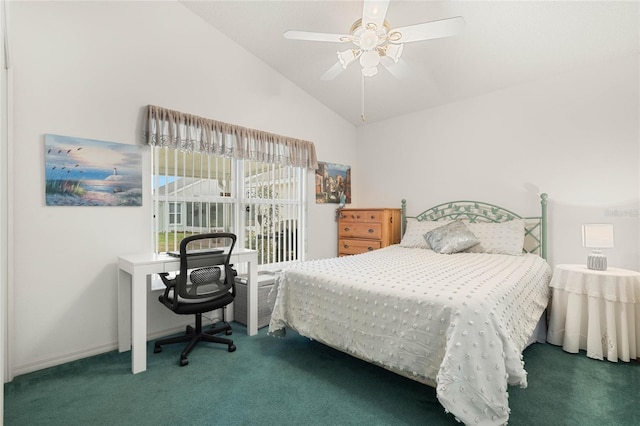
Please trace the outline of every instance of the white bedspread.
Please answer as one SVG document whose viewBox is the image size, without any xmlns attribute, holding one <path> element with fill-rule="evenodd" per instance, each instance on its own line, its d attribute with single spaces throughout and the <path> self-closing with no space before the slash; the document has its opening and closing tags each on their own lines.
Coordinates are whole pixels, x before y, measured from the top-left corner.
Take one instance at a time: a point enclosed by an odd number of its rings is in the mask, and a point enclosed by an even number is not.
<svg viewBox="0 0 640 426">
<path fill-rule="evenodd" d="M 436 386 L 439 402 L 465 424 L 505 424 L 509 416 L 507 385 L 527 386 L 527 380 L 521 353 L 548 303 L 551 271 L 547 263 L 538 256 L 529 254 L 518 256 L 466 253 L 443 255 L 424 249 L 403 248 L 398 245 L 360 255 L 304 262 L 282 271 L 276 280 L 277 297 L 269 328 L 270 333 L 279 335 L 288 327 L 303 335 L 418 381 Z"/>
</svg>

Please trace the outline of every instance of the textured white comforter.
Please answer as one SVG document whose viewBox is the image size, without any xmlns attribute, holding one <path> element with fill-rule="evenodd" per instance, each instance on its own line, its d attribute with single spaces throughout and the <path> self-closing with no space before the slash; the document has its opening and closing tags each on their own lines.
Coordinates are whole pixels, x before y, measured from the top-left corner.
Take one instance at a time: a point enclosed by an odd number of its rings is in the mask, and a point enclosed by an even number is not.
<svg viewBox="0 0 640 426">
<path fill-rule="evenodd" d="M 303 335 L 413 379 L 436 387 L 439 402 L 465 424 L 505 424 L 509 416 L 507 385 L 527 386 L 527 380 L 521 353 L 548 303 L 551 269 L 540 256 L 528 254 L 520 256 L 467 253 L 445 255 L 424 249 L 404 248 L 396 245 L 361 255 L 304 262 L 282 271 L 276 280 L 277 297 L 269 328 L 270 333 L 277 335 L 289 327 Z"/>
</svg>

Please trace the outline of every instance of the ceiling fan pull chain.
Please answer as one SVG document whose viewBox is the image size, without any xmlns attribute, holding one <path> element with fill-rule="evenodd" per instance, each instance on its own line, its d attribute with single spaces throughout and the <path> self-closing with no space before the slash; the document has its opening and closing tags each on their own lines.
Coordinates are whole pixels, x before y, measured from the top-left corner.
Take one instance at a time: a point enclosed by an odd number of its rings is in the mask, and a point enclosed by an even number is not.
<svg viewBox="0 0 640 426">
<path fill-rule="evenodd" d="M 366 122 L 365 111 L 365 76 L 361 74 L 361 118 L 362 122 Z"/>
</svg>

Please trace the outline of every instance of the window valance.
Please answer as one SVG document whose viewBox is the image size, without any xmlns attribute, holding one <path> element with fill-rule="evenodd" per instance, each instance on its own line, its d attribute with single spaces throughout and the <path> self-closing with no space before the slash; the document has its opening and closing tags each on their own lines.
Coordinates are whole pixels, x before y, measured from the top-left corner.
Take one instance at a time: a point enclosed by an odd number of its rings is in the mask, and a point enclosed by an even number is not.
<svg viewBox="0 0 640 426">
<path fill-rule="evenodd" d="M 310 142 L 243 127 L 151 105 L 149 105 L 146 138 L 149 145 L 153 146 L 168 147 L 181 150 L 269 163 L 275 163 L 305 168 L 313 170 L 317 169 L 317 158 L 314 144 Z"/>
</svg>

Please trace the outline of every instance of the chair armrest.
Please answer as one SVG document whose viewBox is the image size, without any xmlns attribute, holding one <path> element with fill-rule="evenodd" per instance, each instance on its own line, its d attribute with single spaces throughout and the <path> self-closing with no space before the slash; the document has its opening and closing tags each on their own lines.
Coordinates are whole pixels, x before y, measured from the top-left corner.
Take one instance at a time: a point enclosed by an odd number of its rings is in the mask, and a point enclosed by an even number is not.
<svg viewBox="0 0 640 426">
<path fill-rule="evenodd" d="M 161 272 L 163 273 L 158 273 L 159 276 L 166 287 L 173 287 L 177 284 L 177 279 L 179 275 L 177 275 L 173 278 L 169 278 L 169 273 L 165 272 Z"/>
<path fill-rule="evenodd" d="M 173 289 L 175 289 L 178 279 L 179 275 L 177 275 L 173 278 L 169 278 L 169 273 L 163 272 L 158 274 L 162 281 L 165 286 L 165 289 L 163 295 L 164 302 L 166 305 L 169 297 L 169 292 Z M 177 298 L 174 290 L 174 299 L 177 300 Z"/>
</svg>

